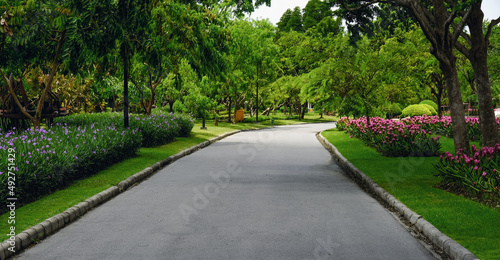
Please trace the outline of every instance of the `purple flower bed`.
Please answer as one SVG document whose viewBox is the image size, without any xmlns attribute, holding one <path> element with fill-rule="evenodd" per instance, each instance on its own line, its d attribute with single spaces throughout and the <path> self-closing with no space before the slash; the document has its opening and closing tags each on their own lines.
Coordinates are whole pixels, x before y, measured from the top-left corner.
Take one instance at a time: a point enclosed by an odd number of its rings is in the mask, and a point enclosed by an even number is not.
<svg viewBox="0 0 500 260">
<path fill-rule="evenodd" d="M 194 125 L 194 118 L 186 114 L 182 114 L 164 113 L 166 114 L 142 115 L 130 115 L 130 127 L 139 129 L 143 137 L 142 144 L 143 147 L 152 147 L 162 145 L 171 142 L 177 137 L 188 137 Z M 62 118 L 57 118 L 55 122 L 70 125 L 88 125 L 93 123 L 97 123 L 101 125 L 114 125 L 123 126 L 123 115 L 119 113 L 96 113 L 94 114 L 82 114 L 70 116 Z"/>
<path fill-rule="evenodd" d="M 166 114 L 160 114 L 149 116 L 130 116 L 130 129 L 123 128 L 123 118 L 121 114 L 113 113 L 100 113 L 98 114 L 79 114 L 57 119 L 55 124 L 50 129 L 30 130 L 20 133 L 10 132 L 4 133 L 0 132 L 0 179 L 3 188 L 0 197 L 4 202 L 8 196 L 9 171 L 15 174 L 15 195 L 18 201 L 17 205 L 31 202 L 44 195 L 49 194 L 65 186 L 72 181 L 93 175 L 102 169 L 124 159 L 135 155 L 141 146 L 148 147 L 161 145 L 173 141 L 176 137 L 189 135 L 194 125 L 194 119 L 188 115 Z M 13 165 L 6 159 L 15 156 Z M 5 212 L 6 208 L 0 210 L 0 213 Z"/>
<path fill-rule="evenodd" d="M 137 129 L 128 129 L 118 128 L 114 125 L 102 126 L 93 124 L 86 126 L 56 125 L 49 129 L 31 130 L 20 133 L 9 132 L 0 134 L 0 180 L 5 190 L 0 194 L 1 201 L 6 201 L 9 168 L 15 176 L 15 195 L 20 203 L 24 204 L 32 201 L 43 195 L 48 194 L 66 185 L 73 180 L 89 176 L 114 163 L 135 155 L 141 145 L 142 135 Z M 16 159 L 9 164 L 8 157 Z"/>
</svg>

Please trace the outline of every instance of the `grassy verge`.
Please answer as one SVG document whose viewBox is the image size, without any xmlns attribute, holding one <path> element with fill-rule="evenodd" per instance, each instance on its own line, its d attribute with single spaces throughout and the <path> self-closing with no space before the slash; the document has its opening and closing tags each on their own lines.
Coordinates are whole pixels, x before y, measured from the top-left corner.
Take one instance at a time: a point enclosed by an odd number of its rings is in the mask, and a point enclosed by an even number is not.
<svg viewBox="0 0 500 260">
<path fill-rule="evenodd" d="M 330 130 L 323 133 L 324 137 L 336 147 L 342 155 L 381 186 L 407 206 L 422 216 L 444 233 L 468 249 L 481 259 L 500 259 L 500 208 L 493 209 L 434 187 L 439 183 L 440 179 L 433 175 L 437 172 L 432 165 L 440 159 L 436 157 L 422 158 L 390 158 L 381 156 L 372 148 L 365 146 L 361 140 L 350 138 L 348 134 L 335 130 Z M 441 137 L 442 151 L 453 150 L 453 139 Z"/>
<path fill-rule="evenodd" d="M 236 124 L 220 123 L 215 127 L 213 121 L 206 121 L 208 130 L 200 130 L 201 124 L 199 121 L 194 127 L 190 137 L 180 138 L 173 142 L 162 146 L 150 148 L 141 148 L 137 156 L 118 163 L 101 171 L 97 174 L 81 180 L 76 181 L 71 185 L 64 189 L 43 197 L 36 201 L 16 209 L 15 227 L 17 233 L 37 224 L 50 217 L 60 213 L 86 199 L 117 184 L 121 181 L 151 165 L 183 150 L 225 133 L 245 129 L 255 129 L 267 127 L 271 125 L 271 121 L 266 121 L 259 124 L 249 123 L 240 123 Z M 8 234 L 11 226 L 8 222 L 9 212 L 0 216 L 0 234 Z M 288 124 L 303 123 L 302 121 L 296 120 L 282 121 L 280 124 Z M 323 120 L 315 120 L 312 116 L 304 122 L 323 122 Z"/>
</svg>

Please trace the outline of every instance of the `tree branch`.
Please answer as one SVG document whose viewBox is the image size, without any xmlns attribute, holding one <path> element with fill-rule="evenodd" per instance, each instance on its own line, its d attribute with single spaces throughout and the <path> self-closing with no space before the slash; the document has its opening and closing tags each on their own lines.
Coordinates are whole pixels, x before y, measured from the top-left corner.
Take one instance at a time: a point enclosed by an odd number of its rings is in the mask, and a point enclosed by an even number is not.
<svg viewBox="0 0 500 260">
<path fill-rule="evenodd" d="M 485 39 L 488 46 L 489 44 L 489 40 L 493 27 L 494 27 L 500 23 L 500 17 L 499 17 L 496 19 L 492 20 L 488 26 L 487 31 L 485 35 Z"/>
<path fill-rule="evenodd" d="M 21 104 L 14 91 L 13 83 L 14 81 L 12 76 L 9 78 L 6 76 L 2 69 L 0 69 L 0 72 L 4 78 L 8 85 L 9 91 L 16 104 L 20 109 L 22 114 L 32 121 L 33 121 L 34 118 L 27 112 Z"/>
<path fill-rule="evenodd" d="M 463 31 L 467 22 L 468 21 L 473 9 L 472 5 L 467 11 L 466 13 L 461 20 L 458 26 L 455 30 L 453 36 L 453 42 L 456 42 Z"/>
<path fill-rule="evenodd" d="M 348 7 L 346 3 L 344 2 L 341 3 L 342 7 L 346 9 L 348 11 L 352 12 L 357 11 L 372 5 L 378 3 L 389 3 L 389 1 L 383 0 L 373 0 L 366 3 L 365 3 L 353 8 Z"/>
<path fill-rule="evenodd" d="M 64 30 L 58 41 L 58 43 L 56 49 L 56 53 L 52 62 L 51 68 L 47 81 L 46 85 L 39 100 L 38 105 L 36 111 L 35 118 L 41 117 L 42 109 L 43 111 L 44 102 L 51 88 L 52 83 L 55 75 L 57 71 L 59 57 L 62 51 L 62 46 L 63 46 L 66 34 L 66 30 Z"/>
<path fill-rule="evenodd" d="M 470 60 L 472 55 L 471 51 L 472 50 L 468 49 L 458 41 L 455 41 L 454 45 L 456 49 L 464 55 Z"/>
</svg>

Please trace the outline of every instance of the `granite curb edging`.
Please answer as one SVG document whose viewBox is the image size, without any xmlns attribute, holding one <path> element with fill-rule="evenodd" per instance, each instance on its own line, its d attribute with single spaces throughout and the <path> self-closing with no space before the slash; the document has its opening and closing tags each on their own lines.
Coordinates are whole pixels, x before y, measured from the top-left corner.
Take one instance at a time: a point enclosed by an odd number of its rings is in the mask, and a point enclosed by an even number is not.
<svg viewBox="0 0 500 260">
<path fill-rule="evenodd" d="M 262 130 L 260 129 L 247 129 L 243 130 L 238 130 L 226 133 L 208 140 L 192 147 L 186 149 L 180 152 L 154 164 L 133 175 L 113 186 L 58 214 L 48 218 L 42 222 L 25 230 L 6 240 L 0 244 L 0 260 L 8 259 L 16 255 L 33 244 L 57 232 L 69 224 L 73 222 L 94 208 L 106 202 L 159 171 L 159 170 L 183 157 L 191 154 L 214 143 L 227 137 L 243 131 Z M 14 251 L 9 250 L 14 244 Z"/>
<path fill-rule="evenodd" d="M 400 215 L 408 221 L 411 227 L 421 234 L 422 234 L 432 242 L 432 244 L 441 250 L 453 260 L 479 260 L 474 254 L 464 247 L 443 233 L 422 217 L 394 197 L 377 184 L 369 177 L 357 168 L 340 153 L 337 148 L 324 138 L 320 132 L 316 134 L 317 138 L 327 150 L 331 153 L 335 160 L 342 170 L 361 186 L 365 187 L 388 205 L 394 208 Z"/>
</svg>

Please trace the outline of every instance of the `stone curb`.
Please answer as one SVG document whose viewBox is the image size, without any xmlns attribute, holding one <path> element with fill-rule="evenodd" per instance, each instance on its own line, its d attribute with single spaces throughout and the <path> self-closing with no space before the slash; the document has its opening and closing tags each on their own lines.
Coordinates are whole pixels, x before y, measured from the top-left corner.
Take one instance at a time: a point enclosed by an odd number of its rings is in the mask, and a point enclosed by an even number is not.
<svg viewBox="0 0 500 260">
<path fill-rule="evenodd" d="M 479 259 L 471 252 L 458 243 L 447 236 L 422 217 L 407 207 L 377 184 L 369 177 L 357 168 L 344 157 L 338 150 L 338 149 L 325 139 L 320 132 L 316 134 L 317 138 L 327 150 L 331 153 L 335 160 L 342 170 L 359 184 L 372 192 L 384 202 L 392 207 L 403 217 L 410 223 L 411 227 L 422 234 L 432 242 L 434 246 L 440 249 L 453 260 L 477 260 Z"/>
<path fill-rule="evenodd" d="M 216 142 L 227 137 L 243 131 L 261 130 L 259 129 L 253 129 L 251 130 L 238 130 L 221 135 L 182 151 L 150 166 L 122 181 L 115 186 L 113 186 L 79 203 L 63 212 L 49 218 L 34 226 L 29 228 L 14 236 L 15 245 L 14 252 L 8 248 L 13 248 L 8 239 L 0 244 L 0 260 L 8 259 L 19 253 L 33 244 L 55 233 L 96 207 L 106 202 L 135 185 L 154 174 L 164 167 L 183 157 L 191 154 Z"/>
</svg>

